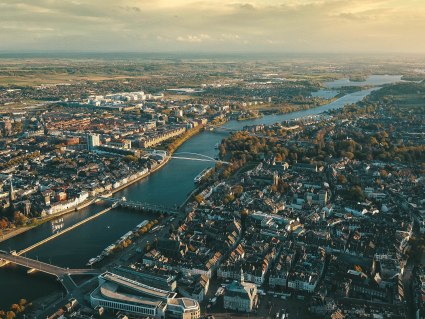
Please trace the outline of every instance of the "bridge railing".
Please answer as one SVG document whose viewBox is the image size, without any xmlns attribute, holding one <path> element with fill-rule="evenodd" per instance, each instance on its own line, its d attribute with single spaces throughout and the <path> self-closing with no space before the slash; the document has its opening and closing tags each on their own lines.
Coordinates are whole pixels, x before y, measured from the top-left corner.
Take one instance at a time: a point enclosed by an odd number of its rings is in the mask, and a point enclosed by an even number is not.
<svg viewBox="0 0 425 319">
<path fill-rule="evenodd" d="M 163 205 L 154 204 L 145 202 L 134 201 L 130 201 L 117 198 L 110 197 L 106 197 L 98 196 L 97 198 L 101 200 L 109 201 L 110 202 L 117 203 L 117 206 L 128 208 L 133 208 L 142 210 L 146 210 L 157 211 L 163 213 L 168 213 L 175 214 L 179 212 L 177 208 L 168 207 Z"/>
</svg>

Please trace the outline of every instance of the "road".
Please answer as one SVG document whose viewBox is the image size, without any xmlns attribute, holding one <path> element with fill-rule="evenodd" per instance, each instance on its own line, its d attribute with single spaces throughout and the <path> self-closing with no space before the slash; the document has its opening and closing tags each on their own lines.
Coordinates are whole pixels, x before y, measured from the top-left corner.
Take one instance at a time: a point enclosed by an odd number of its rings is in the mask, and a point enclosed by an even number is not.
<svg viewBox="0 0 425 319">
<path fill-rule="evenodd" d="M 0 259 L 25 267 L 32 269 L 32 268 L 45 273 L 57 276 L 58 277 L 65 275 L 89 275 L 93 274 L 94 275 L 99 274 L 99 271 L 94 269 L 76 269 L 62 268 L 57 266 L 21 256 L 4 253 L 0 251 Z"/>
<path fill-rule="evenodd" d="M 44 319 L 50 316 L 58 310 L 62 306 L 67 303 L 69 299 L 73 298 L 77 299 L 79 303 L 84 305 L 89 306 L 89 305 L 85 303 L 85 296 L 92 291 L 97 287 L 98 278 L 95 277 L 85 282 L 79 286 L 75 286 L 75 289 L 71 292 L 70 292 L 65 295 L 64 294 L 55 301 L 53 302 L 49 302 L 47 308 L 43 308 L 43 310 L 39 310 L 31 315 L 35 318 Z M 76 284 L 72 281 L 74 285 Z"/>
<path fill-rule="evenodd" d="M 75 269 L 63 268 L 36 260 L 16 255 L 8 254 L 0 251 L 0 260 L 2 260 L 16 264 L 31 269 L 35 269 L 41 272 L 56 276 L 69 294 L 77 288 L 77 286 L 71 277 L 71 275 L 96 275 L 100 273 L 100 271 L 95 269 Z"/>
<path fill-rule="evenodd" d="M 48 273 L 56 275 L 61 283 L 66 289 L 68 293 L 54 302 L 50 303 L 48 307 L 34 314 L 36 318 L 41 318 L 43 319 L 52 314 L 56 311 L 71 298 L 76 298 L 80 304 L 84 304 L 88 305 L 85 298 L 89 293 L 97 287 L 97 277 L 90 279 L 78 287 L 69 275 L 99 274 L 117 265 L 128 264 L 128 261 L 138 258 L 142 254 L 137 252 L 138 248 L 143 249 L 148 242 L 151 243 L 157 238 L 168 237 L 169 228 L 172 223 L 177 228 L 180 221 L 185 217 L 185 213 L 180 216 L 169 216 L 163 219 L 160 224 L 165 226 L 159 231 L 155 232 L 150 232 L 141 236 L 128 248 L 114 255 L 112 260 L 106 265 L 100 269 L 66 269 L 44 263 L 20 256 L 15 256 L 8 254 L 4 254 L 0 253 L 0 258 L 4 257 L 12 262 L 15 262 L 26 267 L 44 270 Z"/>
<path fill-rule="evenodd" d="M 135 260 L 142 254 L 137 252 L 138 249 L 144 249 L 144 248 L 148 242 L 151 244 L 157 239 L 168 237 L 169 232 L 169 228 L 172 223 L 176 229 L 180 221 L 185 218 L 185 214 L 175 216 L 169 216 L 163 219 L 160 224 L 164 226 L 163 228 L 158 231 L 154 232 L 149 232 L 143 235 L 138 238 L 134 239 L 133 244 L 129 247 L 121 252 L 117 253 L 113 258 L 108 264 L 107 268 L 119 265 L 126 264 L 130 261 Z"/>
</svg>

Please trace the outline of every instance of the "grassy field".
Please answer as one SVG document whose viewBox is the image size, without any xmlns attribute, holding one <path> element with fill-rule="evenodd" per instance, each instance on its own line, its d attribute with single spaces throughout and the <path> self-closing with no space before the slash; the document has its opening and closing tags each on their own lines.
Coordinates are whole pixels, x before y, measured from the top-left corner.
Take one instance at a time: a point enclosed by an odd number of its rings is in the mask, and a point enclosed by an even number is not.
<svg viewBox="0 0 425 319">
<path fill-rule="evenodd" d="M 104 75 L 91 74 L 85 75 L 75 75 L 64 73 L 62 74 L 34 74 L 14 76 L 0 76 L 0 86 L 4 86 L 8 87 L 15 86 L 38 86 L 44 84 L 72 83 L 74 83 L 81 81 L 95 81 L 116 80 L 131 79 L 129 78 L 138 79 L 143 79 L 147 77 L 141 76 L 135 76 L 113 75 L 112 76 Z"/>
</svg>

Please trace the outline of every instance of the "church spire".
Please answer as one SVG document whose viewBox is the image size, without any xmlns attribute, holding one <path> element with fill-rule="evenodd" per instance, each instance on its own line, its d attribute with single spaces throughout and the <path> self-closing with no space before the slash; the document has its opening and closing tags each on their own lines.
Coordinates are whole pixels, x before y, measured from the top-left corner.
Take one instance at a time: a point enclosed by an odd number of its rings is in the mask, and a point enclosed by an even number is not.
<svg viewBox="0 0 425 319">
<path fill-rule="evenodd" d="M 10 184 L 9 197 L 9 201 L 11 205 L 15 199 L 15 196 L 14 191 L 15 193 L 13 186 L 13 174 L 10 178 Z"/>
<path fill-rule="evenodd" d="M 243 269 L 241 266 L 240 275 L 240 283 L 243 284 L 244 282 L 244 274 Z"/>
</svg>

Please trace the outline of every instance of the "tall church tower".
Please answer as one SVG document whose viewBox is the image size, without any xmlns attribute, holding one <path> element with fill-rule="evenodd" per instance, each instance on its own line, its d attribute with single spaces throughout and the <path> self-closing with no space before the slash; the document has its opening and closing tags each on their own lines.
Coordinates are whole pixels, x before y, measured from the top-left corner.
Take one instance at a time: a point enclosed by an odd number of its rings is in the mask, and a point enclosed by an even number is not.
<svg viewBox="0 0 425 319">
<path fill-rule="evenodd" d="M 10 183 L 9 198 L 10 206 L 14 202 L 16 198 L 15 196 L 15 192 L 13 186 L 13 174 L 10 179 Z"/>
<path fill-rule="evenodd" d="M 279 176 L 277 171 L 274 171 L 273 176 L 273 185 L 277 186 L 279 181 Z"/>
<path fill-rule="evenodd" d="M 240 276 L 239 280 L 240 278 L 240 283 L 243 284 L 244 282 L 244 274 L 243 269 L 241 266 Z"/>
</svg>

